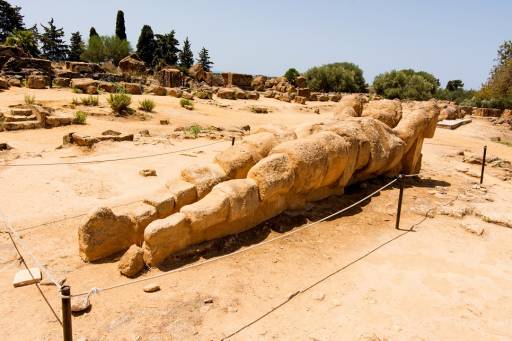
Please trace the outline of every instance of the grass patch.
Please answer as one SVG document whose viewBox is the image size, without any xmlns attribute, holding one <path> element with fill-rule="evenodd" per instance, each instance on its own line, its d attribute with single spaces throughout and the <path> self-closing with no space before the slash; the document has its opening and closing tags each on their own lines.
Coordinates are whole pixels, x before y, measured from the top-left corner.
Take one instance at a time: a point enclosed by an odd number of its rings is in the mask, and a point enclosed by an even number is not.
<svg viewBox="0 0 512 341">
<path fill-rule="evenodd" d="M 180 106 L 188 110 L 193 110 L 194 106 L 193 102 L 190 100 L 183 98 L 180 101 Z"/>
<path fill-rule="evenodd" d="M 74 115 L 74 123 L 79 124 L 86 124 L 87 117 L 87 113 L 86 113 L 82 111 L 76 111 Z"/>
<path fill-rule="evenodd" d="M 27 105 L 31 105 L 35 104 L 36 99 L 35 96 L 36 95 L 32 95 L 26 94 L 24 97 L 24 103 Z"/>
<path fill-rule="evenodd" d="M 82 94 L 83 92 L 82 90 L 76 87 L 73 87 L 72 90 L 72 92 L 78 94 Z"/>
<path fill-rule="evenodd" d="M 124 93 L 116 93 L 114 94 L 110 94 L 109 99 L 108 97 L 108 102 L 113 112 L 117 114 L 122 115 L 130 114 L 133 110 L 129 107 L 131 103 L 131 96 L 128 95 Z"/>
<path fill-rule="evenodd" d="M 99 97 L 97 96 L 91 96 L 93 95 L 86 97 L 80 99 L 80 103 L 83 105 L 88 106 L 98 106 L 99 102 Z"/>
<path fill-rule="evenodd" d="M 152 112 L 156 105 L 154 101 L 150 99 L 143 99 L 143 100 L 139 102 L 139 109 L 148 112 Z"/>
<path fill-rule="evenodd" d="M 496 141 L 499 143 L 505 145 L 509 147 L 512 147 L 512 141 Z"/>
<path fill-rule="evenodd" d="M 197 124 L 193 124 L 185 130 L 185 133 L 195 139 L 198 138 L 199 135 L 202 131 L 203 133 L 203 128 L 199 125 Z"/>
</svg>

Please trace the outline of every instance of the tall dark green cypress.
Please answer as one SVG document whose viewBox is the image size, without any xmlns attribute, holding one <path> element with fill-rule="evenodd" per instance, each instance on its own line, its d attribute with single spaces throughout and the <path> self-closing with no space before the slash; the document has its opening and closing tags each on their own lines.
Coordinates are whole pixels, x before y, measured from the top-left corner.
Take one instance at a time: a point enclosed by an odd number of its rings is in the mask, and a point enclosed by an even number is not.
<svg viewBox="0 0 512 341">
<path fill-rule="evenodd" d="M 193 64 L 194 63 L 193 54 L 190 43 L 188 37 L 184 40 L 182 49 L 179 53 L 179 65 L 184 68 L 190 68 Z"/>
<path fill-rule="evenodd" d="M 0 0 L 0 41 L 4 41 L 8 35 L 16 30 L 23 30 L 24 28 L 23 17 L 20 12 L 21 8 L 17 6 L 12 6 L 7 2 L 3 0 Z"/>
<path fill-rule="evenodd" d="M 209 52 L 204 46 L 199 53 L 199 58 L 197 59 L 198 63 L 202 66 L 205 71 L 211 71 L 211 67 L 214 63 L 211 60 L 209 54 Z"/>
<path fill-rule="evenodd" d="M 89 33 L 89 38 L 94 37 L 98 37 L 99 35 L 94 27 L 91 27 Z"/>
<path fill-rule="evenodd" d="M 67 59 L 68 50 L 68 46 L 64 43 L 64 33 L 63 28 L 57 28 L 54 23 L 54 19 L 52 17 L 47 26 L 41 25 L 43 29 L 43 33 L 41 34 L 40 39 L 42 47 L 42 51 L 43 55 L 50 60 L 55 61 L 59 61 Z"/>
<path fill-rule="evenodd" d="M 81 56 L 84 51 L 84 43 L 81 36 L 80 32 L 75 32 L 71 34 L 70 45 L 70 50 L 68 55 L 68 59 L 71 61 L 79 61 Z"/>
<path fill-rule="evenodd" d="M 126 32 L 125 23 L 124 12 L 121 10 L 120 9 L 117 13 L 116 24 L 116 30 L 115 32 L 117 37 L 122 40 L 126 40 L 127 39 Z"/>
<path fill-rule="evenodd" d="M 154 58 L 156 46 L 155 41 L 154 34 L 151 27 L 148 25 L 144 25 L 142 29 L 141 28 L 141 33 L 138 40 L 137 47 L 137 54 L 140 58 L 143 61 L 149 66 L 153 65 Z"/>
</svg>

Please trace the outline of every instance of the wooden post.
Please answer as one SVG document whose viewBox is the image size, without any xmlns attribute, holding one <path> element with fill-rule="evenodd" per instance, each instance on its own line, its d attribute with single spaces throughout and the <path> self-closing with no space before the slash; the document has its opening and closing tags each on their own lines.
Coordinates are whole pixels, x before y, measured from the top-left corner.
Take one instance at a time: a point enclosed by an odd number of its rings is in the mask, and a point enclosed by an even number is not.
<svg viewBox="0 0 512 341">
<path fill-rule="evenodd" d="M 398 203 L 396 218 L 396 223 L 395 228 L 399 230 L 400 228 L 400 220 L 401 210 L 403 198 L 404 186 L 405 182 L 405 178 L 401 173 L 398 177 L 398 179 L 400 183 L 400 187 Z"/>
<path fill-rule="evenodd" d="M 480 184 L 483 184 L 484 172 L 485 167 L 486 159 L 487 146 L 484 146 L 482 162 L 481 175 L 480 180 Z"/>
<path fill-rule="evenodd" d="M 71 303 L 71 293 L 70 286 L 64 285 L 61 289 L 62 311 L 63 335 L 63 341 L 73 341 L 72 330 L 72 326 Z"/>
</svg>

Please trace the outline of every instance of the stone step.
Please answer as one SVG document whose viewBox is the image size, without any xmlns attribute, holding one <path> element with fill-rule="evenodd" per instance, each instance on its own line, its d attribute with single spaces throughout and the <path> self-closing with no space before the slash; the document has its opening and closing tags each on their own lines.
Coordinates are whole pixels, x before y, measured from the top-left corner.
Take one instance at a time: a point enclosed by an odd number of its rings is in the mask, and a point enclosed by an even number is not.
<svg viewBox="0 0 512 341">
<path fill-rule="evenodd" d="M 4 116 L 5 123 L 6 122 L 17 122 L 30 121 L 37 120 L 37 117 L 34 115 L 27 116 L 23 116 L 11 115 L 8 114 Z"/>
<path fill-rule="evenodd" d="M 32 121 L 14 122 L 4 122 L 3 124 L 3 128 L 8 131 L 15 130 L 35 129 L 42 128 L 42 123 L 36 120 L 30 120 Z"/>
<path fill-rule="evenodd" d="M 28 109 L 14 108 L 16 109 L 11 109 L 11 115 L 16 116 L 31 116 L 33 113 L 32 109 Z"/>
</svg>

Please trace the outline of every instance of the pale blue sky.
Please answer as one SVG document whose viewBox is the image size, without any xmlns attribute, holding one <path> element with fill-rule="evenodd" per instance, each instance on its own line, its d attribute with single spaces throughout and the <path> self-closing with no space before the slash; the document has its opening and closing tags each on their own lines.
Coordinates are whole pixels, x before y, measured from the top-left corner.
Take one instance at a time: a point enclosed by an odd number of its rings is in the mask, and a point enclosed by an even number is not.
<svg viewBox="0 0 512 341">
<path fill-rule="evenodd" d="M 63 26 L 67 35 L 77 30 L 87 37 L 89 29 L 93 25 L 101 35 L 114 34 L 117 9 L 122 9 L 125 13 L 128 38 L 134 47 L 143 24 L 151 25 L 155 33 L 164 33 L 174 29 L 180 42 L 188 35 L 195 53 L 203 46 L 209 49 L 217 71 L 228 71 L 272 75 L 281 75 L 290 66 L 302 71 L 312 66 L 332 62 L 351 61 L 361 66 L 369 83 L 376 74 L 396 68 L 411 68 L 425 70 L 439 77 L 443 85 L 450 79 L 462 79 L 468 88 L 478 88 L 487 77 L 496 55 L 496 49 L 502 41 L 512 39 L 512 1 L 502 0 L 419 1 L 405 0 L 349 0 L 341 1 L 265 0 L 253 1 L 219 0 L 215 1 L 205 0 L 170 1 L 160 0 L 7 0 L 21 7 L 27 25 L 47 22 L 52 16 L 58 26 Z"/>
</svg>

